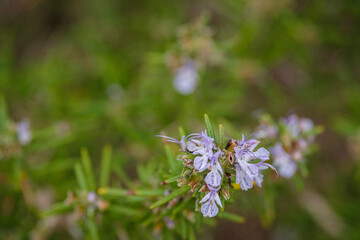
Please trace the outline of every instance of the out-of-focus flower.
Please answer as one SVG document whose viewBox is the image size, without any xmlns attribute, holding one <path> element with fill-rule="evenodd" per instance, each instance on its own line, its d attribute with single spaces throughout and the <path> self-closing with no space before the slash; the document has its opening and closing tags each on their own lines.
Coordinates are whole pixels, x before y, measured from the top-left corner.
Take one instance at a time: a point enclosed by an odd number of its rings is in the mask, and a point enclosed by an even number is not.
<svg viewBox="0 0 360 240">
<path fill-rule="evenodd" d="M 298 168 L 298 164 L 305 161 L 305 156 L 309 153 L 311 144 L 313 143 L 316 135 L 322 131 L 321 127 L 315 126 L 311 120 L 307 118 L 300 118 L 294 114 L 291 115 L 285 118 L 281 118 L 278 123 L 274 122 L 269 115 L 265 114 L 260 119 L 260 124 L 258 128 L 260 135 L 276 141 L 272 148 L 270 150 L 274 158 L 274 166 L 278 168 L 280 175 L 286 178 L 291 178 L 296 172 Z"/>
<path fill-rule="evenodd" d="M 177 69 L 173 82 L 174 87 L 177 92 L 183 95 L 187 95 L 192 94 L 195 90 L 197 86 L 198 82 L 198 75 L 197 68 L 195 62 L 191 61 L 187 61 L 184 65 Z"/>
<path fill-rule="evenodd" d="M 28 119 L 24 119 L 16 125 L 17 134 L 19 142 L 23 145 L 27 145 L 32 139 L 32 133 L 30 127 L 30 120 Z"/>
<path fill-rule="evenodd" d="M 291 178 L 295 173 L 297 169 L 297 165 L 296 164 L 292 159 L 290 155 L 284 150 L 281 143 L 277 143 L 274 147 L 270 149 L 275 160 L 274 161 L 274 166 L 277 167 L 280 175 L 286 178 Z"/>
<path fill-rule="evenodd" d="M 121 99 L 123 95 L 123 91 L 122 87 L 118 84 L 117 83 L 113 83 L 109 85 L 108 86 L 106 90 L 107 95 L 110 100 L 115 102 L 120 100 Z"/>
<path fill-rule="evenodd" d="M 174 229 L 175 227 L 175 223 L 168 215 L 165 219 L 165 223 L 168 228 L 170 229 Z"/>
</svg>

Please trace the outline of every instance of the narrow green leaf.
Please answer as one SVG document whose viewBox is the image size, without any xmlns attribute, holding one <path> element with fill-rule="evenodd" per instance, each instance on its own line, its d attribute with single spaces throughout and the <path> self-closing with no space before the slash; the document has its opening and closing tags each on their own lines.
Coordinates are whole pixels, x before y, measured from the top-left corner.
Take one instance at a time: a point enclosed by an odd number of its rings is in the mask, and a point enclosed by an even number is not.
<svg viewBox="0 0 360 240">
<path fill-rule="evenodd" d="M 220 124 L 219 127 L 219 145 L 220 149 L 224 149 L 225 148 L 227 143 L 225 134 L 224 129 L 222 124 Z"/>
<path fill-rule="evenodd" d="M 298 191 L 300 191 L 300 192 L 304 190 L 304 184 L 302 179 L 300 175 L 299 174 L 295 174 L 295 177 L 294 175 L 293 180 Z"/>
<path fill-rule="evenodd" d="M 98 190 L 98 194 L 104 196 L 109 196 L 122 197 L 127 196 L 129 195 L 129 191 L 125 189 L 115 188 L 99 188 Z"/>
<path fill-rule="evenodd" d="M 190 198 L 186 200 L 177 205 L 174 209 L 171 216 L 173 217 L 171 218 L 175 218 L 175 217 L 179 212 L 183 210 L 192 199 L 193 198 Z"/>
<path fill-rule="evenodd" d="M 82 163 L 84 170 L 85 175 L 89 189 L 90 190 L 95 190 L 95 178 L 93 172 L 93 171 L 89 154 L 86 148 L 82 148 L 81 151 L 81 157 Z"/>
<path fill-rule="evenodd" d="M 189 232 L 188 237 L 187 239 L 192 240 L 196 240 L 195 232 L 192 226 L 190 224 L 188 228 L 188 234 Z"/>
<path fill-rule="evenodd" d="M 89 231 L 89 234 L 92 240 L 98 240 L 100 239 L 99 236 L 97 227 L 94 217 L 90 217 L 92 218 L 88 218 L 87 222 L 87 226 Z"/>
<path fill-rule="evenodd" d="M 1 133 L 5 132 L 7 123 L 7 112 L 5 100 L 3 95 L 1 93 L 0 98 L 0 133 Z"/>
<path fill-rule="evenodd" d="M 106 187 L 110 184 L 109 183 L 111 168 L 111 163 L 112 149 L 110 145 L 106 145 L 105 147 L 104 145 L 103 151 L 101 164 L 100 181 L 100 187 Z"/>
<path fill-rule="evenodd" d="M 185 186 L 180 188 L 166 196 L 155 203 L 150 207 L 151 209 L 156 208 L 162 205 L 179 196 L 189 191 L 192 188 L 189 186 Z"/>
<path fill-rule="evenodd" d="M 126 187 L 131 187 L 133 184 L 131 180 L 127 175 L 124 170 L 120 165 L 116 165 L 112 167 L 114 171 L 120 179 L 123 182 Z"/>
<path fill-rule="evenodd" d="M 75 167 L 75 172 L 78 183 L 81 190 L 88 190 L 88 188 L 84 173 L 82 168 L 80 164 L 78 163 L 76 163 L 74 169 Z"/>
<path fill-rule="evenodd" d="M 188 231 L 188 225 L 185 218 L 184 217 L 180 218 L 181 222 L 179 223 L 181 223 L 180 227 L 181 225 L 181 233 L 182 239 L 187 239 Z"/>
<path fill-rule="evenodd" d="M 111 204 L 107 209 L 106 211 L 112 212 L 117 214 L 131 216 L 139 216 L 144 212 L 139 209 L 134 208 L 127 206 L 117 205 Z"/>
<path fill-rule="evenodd" d="M 170 169 L 174 172 L 176 171 L 176 161 L 173 151 L 172 151 L 170 146 L 169 144 L 165 144 L 164 147 Z"/>
<path fill-rule="evenodd" d="M 180 137 L 185 136 L 186 135 L 184 129 L 181 127 L 179 127 L 179 133 Z"/>
<path fill-rule="evenodd" d="M 151 197 L 154 196 L 160 196 L 164 195 L 165 191 L 166 190 L 160 189 L 137 189 L 139 190 L 134 190 L 134 194 L 137 196 Z"/>
<path fill-rule="evenodd" d="M 218 216 L 221 218 L 231 221 L 239 223 L 243 223 L 245 222 L 245 218 L 239 215 L 231 213 L 225 212 L 220 212 Z"/>
<path fill-rule="evenodd" d="M 181 175 L 177 175 L 177 176 L 172 177 L 165 180 L 163 181 L 167 184 L 172 183 L 177 181 L 178 177 L 179 179 Z"/>
<path fill-rule="evenodd" d="M 57 203 L 59 204 L 55 204 L 52 208 L 47 210 L 40 213 L 40 217 L 45 217 L 53 215 L 60 214 L 72 211 L 74 206 L 73 204 L 69 205 L 62 203 Z"/>
<path fill-rule="evenodd" d="M 207 114 L 204 114 L 205 123 L 208 135 L 209 136 L 215 139 L 215 135 L 214 130 L 211 123 L 209 118 Z"/>
</svg>

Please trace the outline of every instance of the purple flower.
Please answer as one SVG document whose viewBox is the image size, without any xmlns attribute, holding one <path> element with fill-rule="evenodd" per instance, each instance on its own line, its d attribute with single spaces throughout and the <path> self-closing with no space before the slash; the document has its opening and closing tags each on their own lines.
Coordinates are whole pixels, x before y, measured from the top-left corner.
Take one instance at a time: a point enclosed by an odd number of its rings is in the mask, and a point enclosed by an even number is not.
<svg viewBox="0 0 360 240">
<path fill-rule="evenodd" d="M 201 211 L 204 217 L 213 217 L 217 215 L 219 210 L 217 204 L 218 205 L 222 208 L 223 207 L 221 201 L 219 197 L 218 192 L 220 189 L 220 187 L 216 188 L 214 188 L 210 186 L 208 186 L 210 190 L 210 192 L 206 194 L 202 200 L 201 199 L 200 204 L 203 203 L 203 204 L 201 207 Z"/>
<path fill-rule="evenodd" d="M 192 61 L 188 61 L 182 66 L 177 70 L 173 83 L 175 90 L 179 93 L 183 95 L 188 95 L 194 92 L 196 88 L 198 81 L 198 75 L 196 66 L 194 62 Z"/>
<path fill-rule="evenodd" d="M 296 164 L 292 159 L 291 155 L 286 152 L 283 148 L 282 144 L 278 142 L 274 147 L 270 149 L 272 154 L 273 154 L 274 159 L 274 163 L 272 164 L 278 168 L 279 172 L 280 175 L 286 178 L 291 178 L 295 173 L 297 169 L 297 165 Z"/>
<path fill-rule="evenodd" d="M 95 202 L 97 198 L 97 197 L 96 193 L 94 191 L 90 191 L 87 196 L 87 198 L 88 202 L 94 204 L 92 203 L 96 203 Z"/>
<path fill-rule="evenodd" d="M 282 123 L 283 122 L 290 133 L 294 138 L 300 137 L 301 134 L 304 133 L 308 132 L 312 130 L 314 126 L 313 122 L 309 119 L 305 118 L 300 118 L 294 114 L 293 114 L 288 117 L 284 119 L 282 119 Z"/>
<path fill-rule="evenodd" d="M 209 167 L 209 166 L 208 162 L 212 159 L 216 159 L 216 162 L 220 154 L 214 154 L 213 151 L 215 146 L 214 141 L 215 140 L 207 135 L 207 131 L 205 129 L 205 131 L 201 133 L 198 137 L 195 137 L 189 141 L 188 146 L 188 150 L 193 153 L 191 154 L 197 155 L 194 160 L 194 167 L 201 172 L 202 172 Z"/>
<path fill-rule="evenodd" d="M 269 151 L 264 148 L 260 148 L 254 152 L 254 148 L 261 142 L 255 139 L 246 140 L 243 134 L 242 140 L 237 141 L 238 146 L 234 148 L 235 152 L 235 157 L 236 161 L 235 165 L 236 169 L 236 183 L 240 185 L 243 190 L 251 189 L 253 185 L 253 180 L 260 188 L 262 183 L 263 177 L 262 170 L 269 168 L 276 170 L 274 167 L 264 161 L 269 160 Z M 256 159 L 260 162 L 249 162 Z"/>
<path fill-rule="evenodd" d="M 268 138 L 272 139 L 276 137 L 279 131 L 278 127 L 273 125 L 271 125 L 267 123 L 261 123 L 258 127 L 258 133 L 256 135 L 257 138 Z"/>
<path fill-rule="evenodd" d="M 176 143 L 180 145 L 181 149 L 181 151 L 185 151 L 184 152 L 187 150 L 187 145 L 186 140 L 189 140 L 195 137 L 200 136 L 200 134 L 196 133 L 186 136 L 182 136 L 180 140 L 180 141 L 174 138 L 169 137 L 164 135 L 154 135 L 157 137 L 161 137 L 167 139 L 168 142 Z"/>
<path fill-rule="evenodd" d="M 20 122 L 21 123 L 16 124 L 16 128 L 19 142 L 23 145 L 27 145 L 31 140 L 32 138 L 32 134 L 30 128 L 30 123 L 29 119 L 25 119 Z"/>
<path fill-rule="evenodd" d="M 211 170 L 206 176 L 205 178 L 205 182 L 213 187 L 217 187 L 220 186 L 221 182 L 221 178 L 223 174 L 223 171 L 218 159 L 221 153 L 221 151 L 217 151 L 210 159 L 210 163 L 208 164 L 208 168 L 212 169 Z"/>
</svg>

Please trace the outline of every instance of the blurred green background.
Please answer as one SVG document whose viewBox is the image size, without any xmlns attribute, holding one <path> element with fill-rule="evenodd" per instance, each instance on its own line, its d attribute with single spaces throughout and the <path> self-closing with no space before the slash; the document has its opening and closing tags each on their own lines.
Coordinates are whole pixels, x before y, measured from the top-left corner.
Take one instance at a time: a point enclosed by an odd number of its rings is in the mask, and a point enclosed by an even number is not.
<svg viewBox="0 0 360 240">
<path fill-rule="evenodd" d="M 34 136 L 33 143 L 26 148 L 26 164 L 31 170 L 31 185 L 36 193 L 51 192 L 49 202 L 64 200 L 67 191 L 73 187 L 73 164 L 79 157 L 80 147 L 86 147 L 94 158 L 95 166 L 104 144 L 112 144 L 117 161 L 135 180 L 136 174 L 135 167 L 164 157 L 162 143 L 153 136 L 162 132 L 176 137 L 179 125 L 190 132 L 203 130 L 203 114 L 207 112 L 216 123 L 223 123 L 228 134 L 237 137 L 243 132 L 248 134 L 254 130 L 258 123 L 254 116 L 259 111 L 267 112 L 276 118 L 293 113 L 309 118 L 325 127 L 325 132 L 317 138 L 318 150 L 308 160 L 310 175 L 305 181 L 306 188 L 316 192 L 340 221 L 342 232 L 334 235 L 321 224 L 325 219 L 320 216 L 315 217 L 305 205 L 316 202 L 316 196 L 307 196 L 311 200 L 302 205 L 297 194 L 285 188 L 276 198 L 276 217 L 273 224 L 264 227 L 256 213 L 246 212 L 247 221 L 242 225 L 220 221 L 217 227 L 198 235 L 199 239 L 360 239 L 360 233 L 360 80 L 360 3 L 354 0 L 345 1 L 337 0 L 296 1 L 292 0 L 156 1 L 137 0 L 133 1 L 82 1 L 2 0 L 0 4 L 0 90 L 6 102 L 9 116 L 16 122 L 29 118 Z M 21 194 L 9 190 L 4 176 L 8 164 L 3 164 L 0 180 L 1 187 L 0 206 L 0 238 L 5 239 L 29 239 L 36 224 L 36 217 L 24 211 Z M 199 82 L 194 93 L 185 96 L 178 93 L 173 86 L 174 71 L 183 58 L 194 58 L 198 63 Z M 234 202 L 232 209 L 241 211 L 241 205 Z M 184 28 L 191 32 L 190 36 L 184 36 Z"/>
</svg>

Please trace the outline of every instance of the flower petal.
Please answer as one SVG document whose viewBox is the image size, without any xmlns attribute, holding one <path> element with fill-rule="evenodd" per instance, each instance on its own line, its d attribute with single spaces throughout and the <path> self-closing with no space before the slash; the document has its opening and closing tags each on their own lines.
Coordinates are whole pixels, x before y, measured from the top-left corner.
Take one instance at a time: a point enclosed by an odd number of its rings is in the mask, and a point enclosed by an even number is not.
<svg viewBox="0 0 360 240">
<path fill-rule="evenodd" d="M 188 141 L 187 146 L 188 151 L 192 152 L 196 150 L 198 148 L 196 144 L 192 141 Z"/>
<path fill-rule="evenodd" d="M 209 200 L 210 196 L 211 196 L 211 192 L 210 192 L 206 194 L 199 203 L 203 203 Z"/>
<path fill-rule="evenodd" d="M 214 194 L 214 199 L 217 204 L 222 208 L 223 208 L 221 201 L 217 192 Z"/>
<path fill-rule="evenodd" d="M 264 161 L 269 159 L 270 152 L 264 148 L 263 147 L 259 149 L 255 152 L 255 154 L 256 158 Z"/>
<path fill-rule="evenodd" d="M 201 208 L 201 212 L 202 212 L 204 217 L 213 217 L 217 215 L 218 214 L 218 210 L 219 210 L 215 203 L 216 202 L 210 201 L 209 201 L 204 204 L 203 204 Z"/>
<path fill-rule="evenodd" d="M 289 162 L 285 162 L 278 167 L 279 169 L 279 174 L 284 177 L 287 178 L 291 178 L 295 173 L 297 169 L 297 164 L 292 161 L 287 161 Z"/>
<path fill-rule="evenodd" d="M 195 156 L 194 163 L 194 167 L 201 172 L 205 170 L 207 167 L 208 160 L 207 156 L 197 156 L 196 158 Z"/>
<path fill-rule="evenodd" d="M 220 186 L 221 182 L 221 176 L 219 172 L 218 173 L 217 169 L 213 168 L 206 176 L 205 178 L 205 182 L 209 185 L 213 186 L 214 187 Z"/>
<path fill-rule="evenodd" d="M 263 180 L 263 174 L 259 173 L 261 174 L 259 174 L 255 177 L 254 178 L 255 183 L 256 183 L 260 188 Z"/>
<path fill-rule="evenodd" d="M 237 177 L 236 176 L 237 180 L 239 180 L 241 188 L 246 191 L 249 189 L 251 189 L 253 186 L 253 178 L 252 178 L 247 175 L 246 175 L 244 171 L 240 170 Z"/>
</svg>

